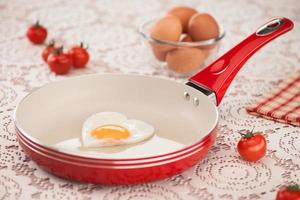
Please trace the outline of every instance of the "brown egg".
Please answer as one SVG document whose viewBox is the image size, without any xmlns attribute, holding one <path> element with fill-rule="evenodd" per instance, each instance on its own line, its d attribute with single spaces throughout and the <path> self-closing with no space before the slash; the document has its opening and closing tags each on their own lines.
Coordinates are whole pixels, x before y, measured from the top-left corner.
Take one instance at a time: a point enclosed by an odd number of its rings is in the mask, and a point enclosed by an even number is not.
<svg viewBox="0 0 300 200">
<path fill-rule="evenodd" d="M 177 6 L 179 7 L 175 7 L 168 12 L 168 14 L 173 15 L 179 18 L 182 24 L 184 34 L 185 33 L 188 31 L 188 23 L 191 17 L 198 11 L 190 7 L 184 6 Z"/>
<path fill-rule="evenodd" d="M 179 41 L 182 32 L 182 28 L 180 20 L 176 17 L 171 15 L 168 15 L 162 18 L 158 21 L 156 23 L 152 28 L 150 33 L 151 37 L 162 40 L 171 41 Z"/>
<path fill-rule="evenodd" d="M 193 15 L 189 22 L 188 29 L 188 33 L 192 38 L 193 41 L 199 41 L 206 40 L 210 39 L 215 38 L 219 35 L 219 28 L 217 23 L 215 19 L 210 15 L 206 13 L 199 13 L 194 15 Z"/>
<path fill-rule="evenodd" d="M 187 34 L 186 34 L 182 37 L 181 42 L 193 42 L 191 37 Z"/>
<path fill-rule="evenodd" d="M 151 44 L 151 49 L 154 55 L 157 59 L 157 60 L 161 61 L 165 61 L 166 59 L 167 53 L 171 50 L 177 48 L 175 47 L 164 45 L 155 44 Z"/>
<path fill-rule="evenodd" d="M 205 53 L 201 52 L 203 51 L 197 48 L 183 47 L 171 51 L 167 53 L 166 60 L 167 63 L 169 68 L 174 71 L 180 73 L 187 73 L 192 72 L 201 67 L 204 63 L 205 57 Z"/>
<path fill-rule="evenodd" d="M 180 20 L 176 17 L 171 15 L 167 15 L 156 22 L 156 24 L 152 27 L 150 35 L 154 38 L 162 40 L 171 41 L 179 41 L 182 32 L 182 28 Z M 166 56 L 167 52 L 175 48 L 174 46 L 164 44 L 160 44 L 153 42 L 151 43 L 150 43 L 152 51 L 155 57 L 160 61 L 165 61 Z"/>
</svg>

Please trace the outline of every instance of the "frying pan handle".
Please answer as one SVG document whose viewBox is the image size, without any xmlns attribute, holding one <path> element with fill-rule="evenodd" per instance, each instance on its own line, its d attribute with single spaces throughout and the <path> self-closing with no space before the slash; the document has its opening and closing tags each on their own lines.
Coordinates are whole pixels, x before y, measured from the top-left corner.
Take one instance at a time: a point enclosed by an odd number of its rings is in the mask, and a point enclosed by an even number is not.
<svg viewBox="0 0 300 200">
<path fill-rule="evenodd" d="M 214 92 L 216 97 L 216 101 L 217 105 L 219 105 L 227 89 L 235 76 L 247 60 L 257 51 L 263 46 L 272 40 L 281 35 L 287 32 L 293 28 L 293 23 L 291 20 L 281 17 L 283 18 L 276 18 L 267 23 L 260 27 L 257 31 L 241 42 L 207 67 L 189 79 L 192 83 L 210 90 Z"/>
</svg>

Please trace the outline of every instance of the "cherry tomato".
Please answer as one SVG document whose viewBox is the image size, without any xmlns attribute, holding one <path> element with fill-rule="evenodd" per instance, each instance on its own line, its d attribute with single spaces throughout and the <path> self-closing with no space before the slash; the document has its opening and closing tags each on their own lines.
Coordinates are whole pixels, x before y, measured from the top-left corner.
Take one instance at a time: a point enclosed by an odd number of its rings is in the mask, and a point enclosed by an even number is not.
<svg viewBox="0 0 300 200">
<path fill-rule="evenodd" d="M 277 193 L 276 200 L 300 200 L 300 189 L 299 185 L 295 184 L 297 185 L 285 186 L 281 187 Z"/>
<path fill-rule="evenodd" d="M 74 68 L 84 68 L 87 63 L 88 63 L 89 59 L 89 54 L 86 48 L 83 47 L 83 43 L 81 43 L 80 46 L 75 46 L 71 48 L 68 52 L 69 55 L 72 60 L 72 65 L 73 63 Z"/>
<path fill-rule="evenodd" d="M 261 134 L 263 133 L 256 132 L 258 133 L 253 133 L 253 129 L 251 132 L 249 130 L 246 134 L 242 134 L 241 133 L 242 137 L 238 143 L 237 147 L 238 151 L 242 158 L 248 161 L 256 161 L 260 159 L 265 155 L 266 151 L 266 147 L 267 145 L 265 137 Z"/>
<path fill-rule="evenodd" d="M 53 41 L 51 41 L 43 51 L 42 53 L 42 57 L 45 62 L 47 62 L 48 56 L 54 51 L 58 49 L 59 48 L 55 47 L 55 42 Z"/>
<path fill-rule="evenodd" d="M 42 44 L 45 40 L 47 36 L 47 29 L 41 25 L 40 25 L 38 21 L 34 24 L 35 25 L 30 26 L 27 31 L 27 36 L 30 41 L 35 44 Z"/>
<path fill-rule="evenodd" d="M 58 49 L 53 51 L 49 56 L 47 60 L 47 62 L 51 70 L 52 71 L 57 74 L 61 74 L 60 75 L 68 73 L 70 71 L 72 64 L 72 63 L 68 55 L 64 53 L 62 47 L 61 47 Z"/>
</svg>

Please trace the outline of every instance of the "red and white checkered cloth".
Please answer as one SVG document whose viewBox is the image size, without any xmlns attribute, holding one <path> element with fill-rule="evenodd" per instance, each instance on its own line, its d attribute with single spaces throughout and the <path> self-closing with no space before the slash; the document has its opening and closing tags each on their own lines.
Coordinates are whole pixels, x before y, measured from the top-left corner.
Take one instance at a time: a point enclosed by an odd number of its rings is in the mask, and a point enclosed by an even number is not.
<svg viewBox="0 0 300 200">
<path fill-rule="evenodd" d="M 300 70 L 287 80 L 280 84 L 278 89 L 272 93 L 264 97 L 254 104 L 246 108 L 247 112 L 251 114 L 273 120 L 298 126 L 300 126 Z"/>
</svg>

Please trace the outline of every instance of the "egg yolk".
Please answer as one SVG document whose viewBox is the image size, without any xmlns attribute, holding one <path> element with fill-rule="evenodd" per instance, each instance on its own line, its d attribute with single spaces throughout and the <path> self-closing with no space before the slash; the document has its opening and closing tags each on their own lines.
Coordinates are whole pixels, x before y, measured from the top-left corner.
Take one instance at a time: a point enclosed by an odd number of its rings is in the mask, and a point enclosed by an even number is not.
<svg viewBox="0 0 300 200">
<path fill-rule="evenodd" d="M 129 137 L 130 136 L 130 132 L 125 128 L 121 126 L 117 125 L 104 125 L 99 127 L 98 127 L 92 130 L 91 133 L 92 136 L 98 139 L 110 138 L 113 139 L 125 139 Z"/>
</svg>

